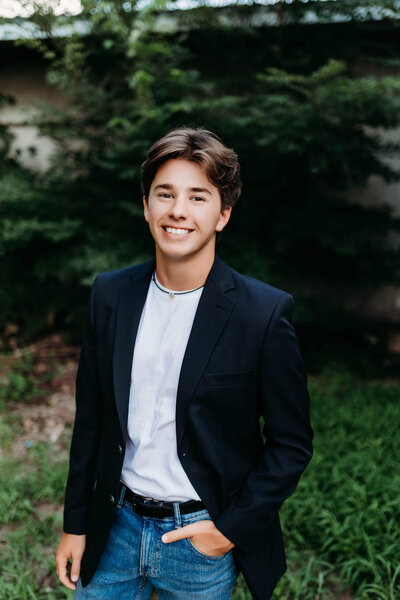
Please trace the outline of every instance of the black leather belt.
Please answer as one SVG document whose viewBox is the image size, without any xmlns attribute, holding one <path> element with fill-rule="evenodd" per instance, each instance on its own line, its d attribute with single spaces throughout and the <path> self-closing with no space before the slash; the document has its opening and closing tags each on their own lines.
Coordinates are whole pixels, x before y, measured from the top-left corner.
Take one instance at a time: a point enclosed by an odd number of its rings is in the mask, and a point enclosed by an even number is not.
<svg viewBox="0 0 400 600">
<path fill-rule="evenodd" d="M 121 482 L 119 490 L 117 506 L 121 507 L 125 500 L 131 504 L 135 513 L 145 516 L 161 518 L 164 517 L 174 516 L 173 502 L 154 499 L 136 494 Z M 201 500 L 190 500 L 185 502 L 179 502 L 179 510 L 181 514 L 185 514 L 198 511 L 206 508 L 204 504 Z"/>
</svg>

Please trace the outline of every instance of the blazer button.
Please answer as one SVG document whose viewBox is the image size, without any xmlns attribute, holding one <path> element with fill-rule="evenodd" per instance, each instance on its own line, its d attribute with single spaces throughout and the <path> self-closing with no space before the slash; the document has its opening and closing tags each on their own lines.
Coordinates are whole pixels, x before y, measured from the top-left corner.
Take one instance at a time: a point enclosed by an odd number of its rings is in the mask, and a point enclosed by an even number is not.
<svg viewBox="0 0 400 600">
<path fill-rule="evenodd" d="M 115 504 L 113 503 L 115 503 L 115 499 L 113 495 L 110 495 L 110 499 L 111 503 Z"/>
<path fill-rule="evenodd" d="M 118 445 L 118 451 L 121 455 L 123 451 L 123 449 L 121 445 L 120 445 Z"/>
</svg>

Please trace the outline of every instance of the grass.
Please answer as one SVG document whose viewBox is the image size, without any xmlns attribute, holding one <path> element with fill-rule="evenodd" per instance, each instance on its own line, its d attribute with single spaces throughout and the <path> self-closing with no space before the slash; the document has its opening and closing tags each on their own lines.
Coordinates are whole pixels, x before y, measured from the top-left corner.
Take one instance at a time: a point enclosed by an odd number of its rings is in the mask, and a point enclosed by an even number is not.
<svg viewBox="0 0 400 600">
<path fill-rule="evenodd" d="M 1 363 L 7 365 L 1 374 L 0 417 L 0 600 L 51 600 L 72 599 L 74 593 L 59 583 L 55 574 L 55 553 L 62 529 L 62 506 L 67 468 L 67 457 L 65 449 L 69 443 L 70 431 L 64 433 L 64 438 L 53 444 L 37 440 L 23 443 L 23 419 L 26 407 L 34 405 L 38 400 L 41 405 L 49 394 L 48 383 L 60 370 L 51 358 L 51 368 L 45 372 L 35 372 L 35 362 L 31 353 L 27 351 L 14 360 L 10 369 L 10 356 Z"/>
<path fill-rule="evenodd" d="M 38 396 L 43 395 L 44 383 L 51 381 L 53 368 L 44 373 L 35 373 L 35 357 L 33 351 L 27 350 L 21 352 L 17 359 L 12 360 L 12 368 L 5 369 L 0 381 L 1 382 L 0 391 L 0 406 L 4 406 L 4 402 L 16 401 L 19 402 L 23 401 L 28 403 L 35 400 Z M 3 356 L 4 362 L 10 363 L 10 357 Z M 54 359 L 52 359 L 52 365 L 54 368 Z"/>
<path fill-rule="evenodd" d="M 55 553 L 62 528 L 62 514 L 61 509 L 64 490 L 67 465 L 66 459 L 60 460 L 53 447 L 39 442 L 29 448 L 28 455 L 24 460 L 8 458 L 1 461 L 0 466 L 0 596 L 2 600 L 35 600 L 72 598 L 72 593 L 57 581 L 55 575 Z"/>
<path fill-rule="evenodd" d="M 281 513 L 288 554 L 300 554 L 294 579 L 289 575 L 279 586 L 275 598 L 299 598 L 303 600 L 329 597 L 329 585 L 317 583 L 329 581 L 333 573 L 352 593 L 353 597 L 362 600 L 398 600 L 400 596 L 400 451 L 398 443 L 398 425 L 400 421 L 400 383 L 355 380 L 349 373 L 336 371 L 332 368 L 310 381 L 309 386 L 312 403 L 312 422 L 315 433 L 314 444 L 315 454 L 295 493 L 282 507 Z"/>
<path fill-rule="evenodd" d="M 330 600 L 334 598 L 345 600 L 400 600 L 400 453 L 397 432 L 400 421 L 400 383 L 360 380 L 333 365 L 309 380 L 315 453 L 294 494 L 281 508 L 281 518 L 287 553 L 288 570 L 275 589 L 274 600 Z M 15 452 L 16 442 L 22 431 L 22 417 L 28 397 L 19 398 L 20 410 L 16 410 L 17 395 L 13 392 L 9 407 L 7 395 L 3 392 L 0 415 L 0 600 L 72 600 L 73 593 L 58 582 L 55 571 L 55 555 L 62 529 L 62 506 L 67 470 L 70 427 L 56 443 L 33 441 L 20 452 Z M 235 585 L 233 600 L 251 600 L 241 573 Z M 34 402 L 33 391 L 39 383 L 26 368 L 24 372 L 30 383 L 19 383 L 19 389 L 28 391 L 29 403 Z M 7 382 L 16 381 L 8 376 Z"/>
</svg>

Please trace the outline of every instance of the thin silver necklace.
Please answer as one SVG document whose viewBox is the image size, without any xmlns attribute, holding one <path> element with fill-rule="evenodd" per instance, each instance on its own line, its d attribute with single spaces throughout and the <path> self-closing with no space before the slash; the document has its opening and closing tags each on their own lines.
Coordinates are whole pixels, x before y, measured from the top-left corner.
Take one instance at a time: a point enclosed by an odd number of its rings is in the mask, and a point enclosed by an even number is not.
<svg viewBox="0 0 400 600">
<path fill-rule="evenodd" d="M 199 286 L 199 287 L 192 290 L 178 292 L 164 290 L 157 282 L 155 276 L 155 272 L 153 272 L 152 279 L 157 287 L 162 291 L 165 293 L 167 293 L 170 297 L 172 300 L 176 295 L 187 294 L 196 291 L 204 286 Z"/>
</svg>

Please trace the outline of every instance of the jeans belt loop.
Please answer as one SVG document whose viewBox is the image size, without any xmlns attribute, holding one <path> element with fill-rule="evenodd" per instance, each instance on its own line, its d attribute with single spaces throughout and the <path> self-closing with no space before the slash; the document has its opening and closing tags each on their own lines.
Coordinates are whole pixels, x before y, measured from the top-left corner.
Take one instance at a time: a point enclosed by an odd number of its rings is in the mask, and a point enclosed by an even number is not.
<svg viewBox="0 0 400 600">
<path fill-rule="evenodd" d="M 118 500 L 116 506 L 117 508 L 121 508 L 123 504 L 125 495 L 126 487 L 121 481 L 121 485 Z"/>
</svg>

